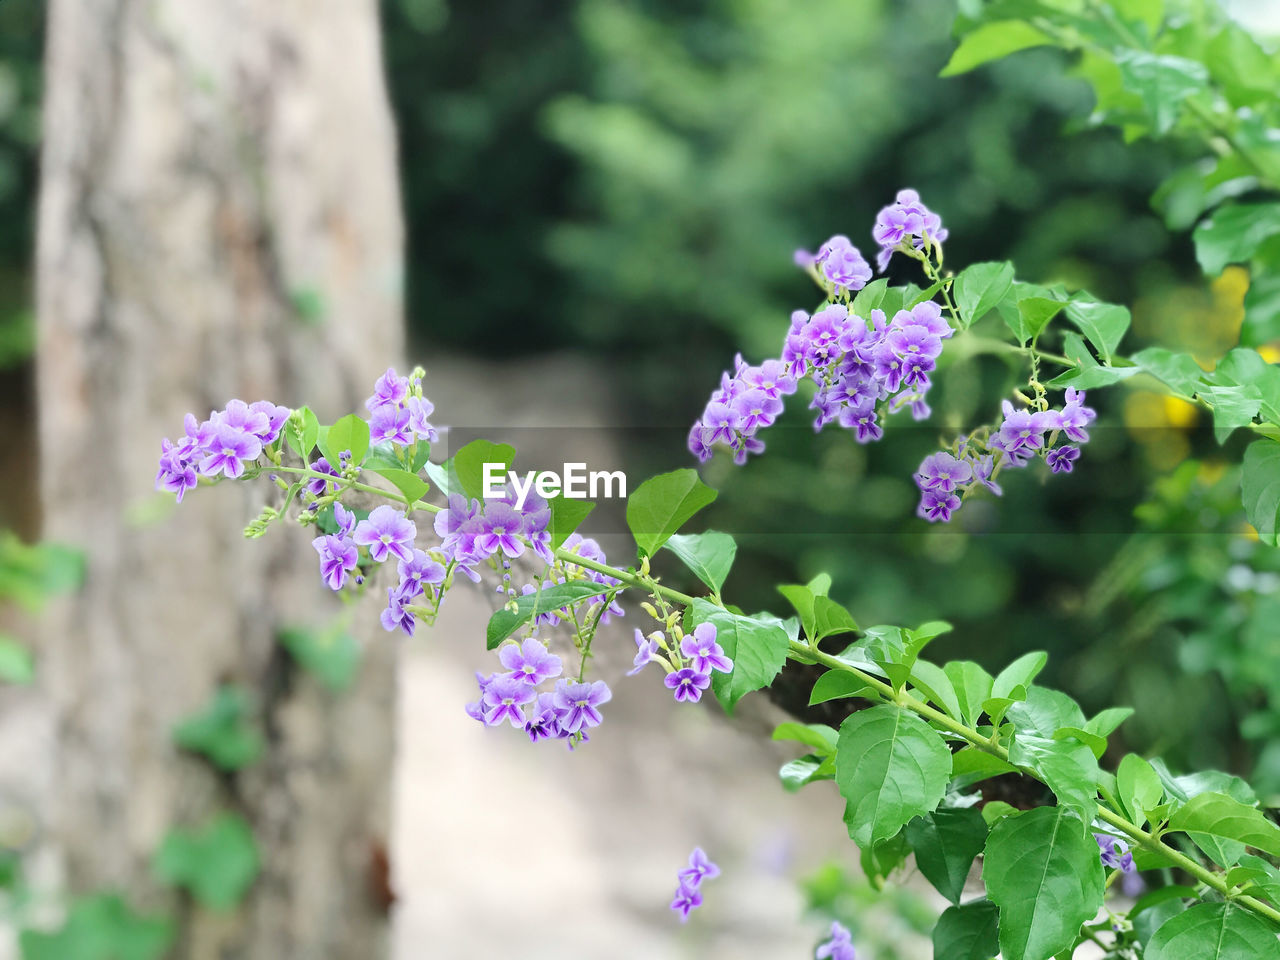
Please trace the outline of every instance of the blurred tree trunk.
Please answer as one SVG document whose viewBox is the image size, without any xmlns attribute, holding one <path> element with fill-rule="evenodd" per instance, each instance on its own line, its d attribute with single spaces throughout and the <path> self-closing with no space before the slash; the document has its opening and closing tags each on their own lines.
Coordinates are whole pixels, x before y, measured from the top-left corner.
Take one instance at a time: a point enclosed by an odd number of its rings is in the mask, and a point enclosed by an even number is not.
<svg viewBox="0 0 1280 960">
<path fill-rule="evenodd" d="M 44 535 L 87 548 L 87 584 L 48 624 L 38 664 L 50 707 L 54 770 L 46 826 L 68 892 L 121 889 L 139 906 L 169 908 L 182 920 L 175 957 L 229 960 L 373 958 L 385 952 L 387 902 L 376 875 L 384 862 L 393 749 L 394 643 L 376 628 L 376 610 L 360 609 L 351 620 L 365 652 L 358 679 L 344 693 L 327 692 L 275 640 L 284 622 L 322 623 L 334 614 L 303 531 L 276 527 L 264 541 L 243 541 L 240 531 L 274 492 L 268 483 L 196 491 L 174 512 L 158 509 L 152 487 L 160 437 L 179 435 L 184 411 L 204 417 L 233 397 L 312 405 L 325 422 L 356 407 L 400 351 L 402 242 L 393 129 L 383 85 L 375 0 L 55 0 L 50 4 L 38 251 L 39 425 Z M 168 828 L 195 825 L 223 809 L 239 812 L 252 823 L 263 870 L 242 906 L 218 915 L 156 886 L 149 861 Z M 223 776 L 172 746 L 173 724 L 205 705 L 219 682 L 241 683 L 254 694 L 267 747 L 263 759 L 237 775 Z"/>
</svg>

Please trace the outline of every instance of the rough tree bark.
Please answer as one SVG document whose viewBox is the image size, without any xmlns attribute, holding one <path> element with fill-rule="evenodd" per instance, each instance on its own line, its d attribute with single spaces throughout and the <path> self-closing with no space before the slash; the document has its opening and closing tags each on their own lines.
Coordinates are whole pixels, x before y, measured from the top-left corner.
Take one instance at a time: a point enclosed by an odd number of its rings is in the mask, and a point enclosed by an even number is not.
<svg viewBox="0 0 1280 960">
<path fill-rule="evenodd" d="M 391 119 L 384 91 L 375 0 L 52 0 L 38 246 L 39 422 L 44 535 L 88 549 L 88 576 L 84 591 L 48 621 L 39 656 L 42 689 L 50 705 L 54 765 L 46 824 L 68 891 L 124 890 L 139 906 L 167 906 L 182 919 L 176 955 L 185 958 L 374 958 L 385 949 L 385 908 L 369 876 L 384 848 L 393 747 L 394 647 L 368 610 L 352 619 L 366 649 L 359 680 L 344 694 L 327 694 L 293 664 L 274 638 L 282 620 L 321 622 L 329 615 L 307 539 L 299 530 L 248 544 L 239 532 L 265 501 L 267 488 L 196 490 L 174 514 L 139 523 L 137 506 L 150 498 L 159 438 L 179 434 L 184 411 L 205 415 L 232 397 L 311 405 L 325 421 L 358 406 L 376 377 L 401 351 L 402 238 Z M 251 821 L 262 856 L 263 870 L 245 903 L 230 915 L 214 915 L 155 886 L 148 862 L 166 831 L 229 808 Z M 264 760 L 227 778 L 171 746 L 174 722 L 204 705 L 221 681 L 239 682 L 255 693 L 268 746 Z"/>
</svg>

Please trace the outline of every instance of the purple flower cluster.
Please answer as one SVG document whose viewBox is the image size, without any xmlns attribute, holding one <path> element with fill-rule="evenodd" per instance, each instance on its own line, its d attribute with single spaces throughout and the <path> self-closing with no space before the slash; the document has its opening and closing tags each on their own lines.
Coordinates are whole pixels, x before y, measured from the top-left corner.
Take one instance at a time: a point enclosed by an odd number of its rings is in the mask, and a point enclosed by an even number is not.
<svg viewBox="0 0 1280 960">
<path fill-rule="evenodd" d="M 918 192 L 911 189 L 904 189 L 898 192 L 894 203 L 881 209 L 872 232 L 873 238 L 882 247 L 877 257 L 877 269 L 884 272 L 894 252 L 910 248 L 920 250 L 928 244 L 933 245 L 940 244 L 947 239 L 948 233 L 939 216 L 928 209 L 920 200 Z"/>
<path fill-rule="evenodd" d="M 663 684 L 672 691 L 676 702 L 696 703 L 711 683 L 712 671 L 729 673 L 733 670 L 733 663 L 717 640 L 717 629 L 713 623 L 705 622 L 698 625 L 691 634 L 682 636 L 674 649 L 667 644 L 665 636 L 659 631 L 647 637 L 639 629 L 635 630 L 636 653 L 629 676 L 640 672 L 648 663 L 658 661 L 667 671 Z"/>
<path fill-rule="evenodd" d="M 846 927 L 837 921 L 833 921 L 828 939 L 817 948 L 815 955 L 816 960 L 856 960 L 856 952 L 852 942 L 852 934 Z"/>
<path fill-rule="evenodd" d="M 1003 419 L 986 441 L 973 436 L 959 440 L 955 453 L 937 452 L 926 457 L 914 476 L 921 495 L 917 515 L 934 522 L 948 522 L 969 493 L 981 485 L 999 497 L 1003 490 L 995 480 L 1000 471 L 1025 467 L 1037 457 L 1043 458 L 1054 473 L 1071 472 L 1074 462 L 1080 455 L 1080 445 L 1089 441 L 1087 427 L 1096 417 L 1096 412 L 1085 405 L 1085 392 L 1068 387 L 1062 409 L 1017 410 L 1007 399 L 1002 404 Z M 1061 438 L 1071 442 L 1057 443 Z"/>
<path fill-rule="evenodd" d="M 601 725 L 603 718 L 599 708 L 611 699 L 611 691 L 604 681 L 585 682 L 561 678 L 562 659 L 552 653 L 537 639 L 527 638 L 521 642 L 510 641 L 499 650 L 499 660 L 507 671 L 486 676 L 476 673 L 481 698 L 465 707 L 468 715 L 488 726 L 499 726 L 505 722 L 526 732 L 532 742 L 547 739 L 567 739 L 571 746 L 588 739 L 587 730 Z M 539 690 L 539 685 L 558 679 L 551 691 Z"/>
<path fill-rule="evenodd" d="M 187 414 L 184 420 L 184 436 L 176 443 L 164 438 L 155 483 L 156 489 L 175 493 L 180 503 L 186 491 L 195 487 L 200 476 L 238 478 L 243 475 L 247 464 L 257 460 L 264 448 L 275 442 L 291 410 L 264 400 L 249 404 L 232 399 L 222 411 L 213 411 L 207 420 L 199 422 L 193 414 Z"/>
<path fill-rule="evenodd" d="M 695 847 L 690 855 L 687 866 L 678 872 L 678 887 L 670 908 L 680 916 L 682 922 L 686 921 L 690 913 L 703 903 L 701 885 L 705 879 L 711 879 L 720 875 L 720 869 L 705 853 L 700 847 Z"/>
<path fill-rule="evenodd" d="M 388 442 L 407 447 L 420 437 L 430 442 L 437 441 L 438 432 L 427 419 L 434 410 L 433 404 L 423 396 L 420 377 L 399 377 L 393 368 L 389 368 L 375 384 L 374 393 L 366 401 L 366 407 L 370 412 L 370 440 L 374 444 Z"/>
<path fill-rule="evenodd" d="M 474 582 L 480 582 L 478 566 L 495 555 L 502 556 L 504 565 L 509 566 L 509 561 L 521 557 L 528 549 L 549 564 L 554 559 L 550 546 L 550 509 L 545 500 L 531 491 L 522 508 L 515 507 L 513 499 L 494 499 L 483 502 L 456 493 L 449 496 L 448 508 L 435 515 L 434 530 L 441 539 L 440 548 L 447 562 L 454 565 Z"/>
<path fill-rule="evenodd" d="M 1095 832 L 1094 836 L 1100 850 L 1100 855 L 1103 866 L 1108 869 L 1119 869 L 1125 874 L 1132 874 L 1136 870 L 1133 860 L 1133 855 L 1126 840 Z"/>
<path fill-rule="evenodd" d="M 830 304 L 812 315 L 795 310 L 780 358 L 768 360 L 758 367 L 747 366 L 739 356 L 734 375 L 723 374 L 722 383 L 689 433 L 689 450 L 705 463 L 718 443 L 732 449 L 736 463 L 743 464 L 749 454 L 764 451 L 757 432 L 773 423 L 783 408 L 782 396 L 795 392 L 798 379 L 808 378 L 818 386 L 809 408 L 817 411 L 814 426 L 819 431 L 833 421 L 853 431 L 859 443 L 875 441 L 882 437 L 881 417 L 909 406 L 914 420 L 924 420 L 930 413 L 926 400 L 936 362 L 953 331 L 936 303 L 927 301 L 897 312 L 890 322 L 880 310 L 871 310 L 869 321 L 851 313 L 843 303 Z"/>
<path fill-rule="evenodd" d="M 869 319 L 851 313 L 851 294 L 863 288 L 872 277 L 871 267 L 846 235 L 834 235 L 814 254 L 798 249 L 793 257 L 829 294 L 828 302 L 812 315 L 800 310 L 793 312 L 781 356 L 751 367 L 738 355 L 732 375 L 727 372 L 688 435 L 688 448 L 702 463 L 710 459 L 716 444 L 730 448 L 738 465 L 766 448 L 758 432 L 774 423 L 783 410 L 785 396 L 796 392 L 799 379 L 810 378 L 818 388 L 810 408 L 817 411 L 816 430 L 834 421 L 854 431 L 859 443 L 882 437 L 881 417 L 909 406 L 916 421 L 930 416 L 925 396 L 943 342 L 954 333 L 935 302 L 925 302 L 897 312 L 890 322 L 882 311 L 871 309 Z M 927 209 L 913 190 L 901 190 L 894 204 L 881 210 L 872 234 L 882 248 L 878 267 L 883 272 L 893 251 L 937 246 L 948 235 L 938 216 Z"/>
</svg>

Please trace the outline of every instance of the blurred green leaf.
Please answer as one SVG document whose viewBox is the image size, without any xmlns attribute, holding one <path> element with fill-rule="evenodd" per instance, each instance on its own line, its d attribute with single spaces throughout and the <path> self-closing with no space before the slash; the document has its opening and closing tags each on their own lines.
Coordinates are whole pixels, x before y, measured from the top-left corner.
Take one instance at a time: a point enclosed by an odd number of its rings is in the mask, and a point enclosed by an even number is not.
<svg viewBox="0 0 1280 960">
<path fill-rule="evenodd" d="M 154 871 L 161 881 L 187 889 L 203 905 L 215 910 L 229 910 L 241 901 L 258 874 L 260 865 L 257 846 L 250 825 L 238 814 L 225 813 L 217 815 L 200 827 L 191 829 L 173 828 L 165 837 L 153 860 Z"/>
<path fill-rule="evenodd" d="M 220 769 L 230 771 L 248 766 L 258 759 L 264 747 L 263 738 L 252 722 L 252 714 L 248 693 L 240 687 L 225 685 L 218 688 L 212 699 L 202 710 L 183 720 L 174 728 L 174 739 L 179 747 L 204 755 Z"/>
</svg>

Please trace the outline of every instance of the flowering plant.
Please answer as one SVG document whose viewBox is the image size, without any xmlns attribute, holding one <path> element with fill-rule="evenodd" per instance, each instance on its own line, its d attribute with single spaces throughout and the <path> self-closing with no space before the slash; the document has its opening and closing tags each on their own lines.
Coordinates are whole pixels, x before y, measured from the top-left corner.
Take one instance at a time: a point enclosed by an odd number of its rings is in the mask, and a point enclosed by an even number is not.
<svg viewBox="0 0 1280 960">
<path fill-rule="evenodd" d="M 653 477 L 631 493 L 625 514 L 637 548 L 635 562 L 610 563 L 597 542 L 578 532 L 591 506 L 562 497 L 484 498 L 484 464 L 512 464 L 512 447 L 475 440 L 439 464 L 428 459 L 438 436 L 419 370 L 404 378 L 390 370 L 376 383 L 366 418 L 351 415 L 323 426 L 309 409 L 234 401 L 202 422 L 189 415 L 181 440 L 163 443 L 157 485 L 181 497 L 200 484 L 268 479 L 281 493 L 245 530 L 256 538 L 287 517 L 313 529 L 322 583 L 345 598 L 375 589 L 386 596 L 382 627 L 408 634 L 433 621 L 457 578 L 496 578 L 504 601 L 485 631 L 498 663 L 463 709 L 478 722 L 577 749 L 605 721 L 614 678 L 592 675 L 592 646 L 602 625 L 625 614 L 641 618 L 630 677 L 660 669 L 675 704 L 696 703 L 708 690 L 730 714 L 742 697 L 770 686 L 789 662 L 817 672 L 808 703 L 845 703 L 847 715 L 838 726 L 785 722 L 773 734 L 805 751 L 779 771 L 789 791 L 831 780 L 846 802 L 844 820 L 867 874 L 878 882 L 901 868 L 908 858 L 950 903 L 933 930 L 935 956 L 949 960 L 1051 960 L 1090 941 L 1110 956 L 1163 960 L 1280 957 L 1280 831 L 1244 780 L 1213 770 L 1178 776 L 1161 761 L 1129 753 L 1107 770 L 1108 738 L 1133 711 L 1114 707 L 1089 718 L 1068 695 L 1036 683 L 1047 656 L 1030 651 L 993 676 L 973 661 L 933 662 L 922 654 L 950 625 L 864 625 L 829 595 L 830 577 L 778 587 L 790 611 L 746 611 L 721 595 L 737 554 L 732 535 L 680 530 L 717 495 L 689 468 Z M 753 365 L 738 357 L 689 432 L 689 450 L 702 462 L 723 446 L 740 465 L 765 451 L 764 435 L 791 397 L 807 392 L 816 430 L 837 423 L 860 444 L 884 440 L 886 421 L 903 412 L 927 422 L 931 379 L 940 364 L 996 353 L 1019 365 L 1026 378 L 985 424 L 970 425 L 923 459 L 914 476 L 923 521 L 950 522 L 970 496 L 1000 495 L 1014 469 L 1072 472 L 1090 435 L 1093 392 L 1140 377 L 1211 412 L 1219 442 L 1241 428 L 1256 435 L 1243 456 L 1242 503 L 1261 540 L 1274 546 L 1280 509 L 1280 370 L 1260 356 L 1268 300 L 1248 316 L 1244 343 L 1207 371 L 1190 356 L 1157 347 L 1121 354 L 1130 311 L 1081 291 L 1020 281 L 1009 262 L 976 263 L 954 273 L 944 266 L 945 224 L 915 191 L 902 190 L 871 227 L 881 273 L 899 256 L 918 263 L 924 286 L 880 280 L 849 236 L 837 235 L 795 261 L 823 291 L 816 309 L 793 312 L 777 355 Z M 1194 196 L 1197 254 L 1208 273 L 1245 261 L 1266 277 L 1280 236 L 1280 205 L 1231 203 L 1222 186 L 1247 175 L 1251 188 L 1280 185 L 1274 105 L 1230 65 L 1258 53 L 1232 25 L 1165 21 L 1161 3 L 1114 2 L 1089 19 L 1071 2 L 964 4 L 960 45 L 946 72 L 958 73 L 1023 47 L 1052 44 L 1083 51 L 1085 72 L 1100 90 L 1100 114 L 1137 134 L 1201 133 L 1224 150 L 1170 187 Z M 672 909 L 684 920 L 699 906 L 718 867 L 698 848 L 680 872 Z M 1044 801 L 1018 810 L 985 790 L 1000 776 L 1045 786 Z M 848 930 L 836 923 L 815 956 L 848 960 L 856 954 Z M 694 596 L 662 582 L 673 557 L 706 589 Z M 1108 894 L 1140 873 L 1155 888 L 1124 908 Z M 1208 31 L 1227 53 L 1198 62 L 1193 28 Z M 983 893 L 965 898 L 970 875 L 980 857 Z"/>
</svg>

